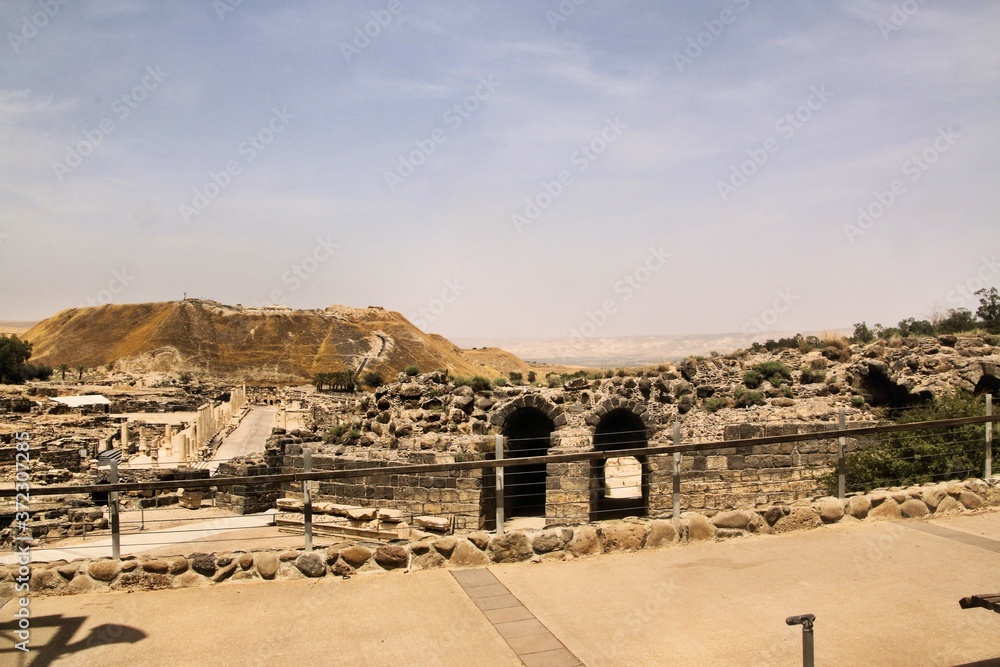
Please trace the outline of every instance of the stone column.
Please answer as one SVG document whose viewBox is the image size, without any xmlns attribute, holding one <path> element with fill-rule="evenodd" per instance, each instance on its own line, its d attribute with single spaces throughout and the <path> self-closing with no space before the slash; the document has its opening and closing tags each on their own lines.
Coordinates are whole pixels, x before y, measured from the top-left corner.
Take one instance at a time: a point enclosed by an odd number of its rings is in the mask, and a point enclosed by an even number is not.
<svg viewBox="0 0 1000 667">
<path fill-rule="evenodd" d="M 127 452 L 129 445 L 129 438 L 128 425 L 127 421 L 122 422 L 121 429 L 121 442 L 122 452 L 125 453 Z"/>
<path fill-rule="evenodd" d="M 591 494 L 591 461 L 547 464 L 546 495 L 546 523 L 588 523 L 590 518 Z M 551 436 L 552 445 L 549 451 L 550 455 L 588 452 L 594 450 L 590 430 L 583 428 L 555 430 Z"/>
<path fill-rule="evenodd" d="M 173 456 L 173 444 L 172 440 L 173 434 L 173 430 L 172 425 L 167 424 L 165 428 L 164 440 L 166 452 L 168 456 Z"/>
<path fill-rule="evenodd" d="M 144 423 L 140 427 L 139 452 L 141 454 L 148 454 L 150 449 L 148 439 L 147 429 Z"/>
</svg>

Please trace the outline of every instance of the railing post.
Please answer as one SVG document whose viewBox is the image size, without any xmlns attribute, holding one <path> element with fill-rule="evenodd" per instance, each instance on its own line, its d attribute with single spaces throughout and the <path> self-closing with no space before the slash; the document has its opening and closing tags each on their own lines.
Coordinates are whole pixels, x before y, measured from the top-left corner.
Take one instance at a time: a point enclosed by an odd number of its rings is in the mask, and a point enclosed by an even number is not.
<svg viewBox="0 0 1000 667">
<path fill-rule="evenodd" d="M 505 519 L 504 512 L 505 493 L 504 486 L 504 468 L 499 466 L 495 469 L 496 507 L 496 531 L 498 535 L 502 535 L 504 531 L 504 523 Z M 497 461 L 504 461 L 504 446 L 503 435 L 497 434 L 495 437 L 495 456 Z"/>
<path fill-rule="evenodd" d="M 313 550 L 312 517 L 311 480 L 303 480 L 304 518 L 305 551 L 310 552 Z M 308 447 L 303 447 L 303 472 L 308 473 L 312 471 L 312 450 Z"/>
<path fill-rule="evenodd" d="M 993 426 L 992 422 L 987 422 L 985 426 L 986 430 L 985 455 L 985 464 L 984 477 L 988 479 L 992 476 L 992 440 Z M 992 394 L 986 394 L 986 416 L 992 416 Z"/>
<path fill-rule="evenodd" d="M 672 480 L 673 484 L 672 495 L 672 500 L 673 520 L 680 520 L 681 508 L 681 454 L 678 450 L 673 453 L 673 467 Z M 681 431 L 679 422 L 675 422 L 673 426 L 673 444 L 678 447 L 681 443 Z"/>
<path fill-rule="evenodd" d="M 839 439 L 838 452 L 838 499 L 844 500 L 846 493 L 846 461 L 845 457 L 846 445 L 846 437 L 842 435 Z M 846 411 L 844 407 L 839 408 L 838 423 L 838 428 L 842 431 L 846 429 Z"/>
<path fill-rule="evenodd" d="M 119 496 L 118 492 L 110 492 L 108 496 L 112 543 L 112 556 L 115 561 L 120 560 L 120 528 L 119 505 Z M 111 459 L 110 466 L 109 482 L 112 484 L 117 484 L 119 480 L 118 475 L 118 461 Z"/>
</svg>

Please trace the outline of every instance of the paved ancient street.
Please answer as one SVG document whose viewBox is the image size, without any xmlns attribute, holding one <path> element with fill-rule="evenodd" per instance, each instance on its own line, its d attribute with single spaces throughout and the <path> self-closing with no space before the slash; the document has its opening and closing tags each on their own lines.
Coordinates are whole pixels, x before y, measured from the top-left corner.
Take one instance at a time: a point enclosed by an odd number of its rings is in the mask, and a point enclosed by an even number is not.
<svg viewBox="0 0 1000 667">
<path fill-rule="evenodd" d="M 486 571 L 432 571 L 362 575 L 354 578 L 225 584 L 206 588 L 137 593 L 104 593 L 32 600 L 32 652 L 26 655 L 12 650 L 10 602 L 3 610 L 0 662 L 5 665 L 112 665 L 263 664 L 386 665 L 390 664 L 493 665 L 657 665 L 800 665 L 801 631 L 783 622 L 790 614 L 815 613 L 817 665 L 1000 665 L 1000 614 L 980 609 L 961 610 L 957 600 L 967 595 L 1000 592 L 1000 511 L 920 521 L 845 524 L 777 536 L 761 536 L 568 562 L 495 566 Z"/>
<path fill-rule="evenodd" d="M 208 467 L 214 476 L 220 463 L 234 458 L 264 451 L 266 442 L 271 433 L 277 409 L 273 408 L 254 406 L 238 426 L 222 443 L 209 461 L 197 465 L 196 467 Z"/>
</svg>

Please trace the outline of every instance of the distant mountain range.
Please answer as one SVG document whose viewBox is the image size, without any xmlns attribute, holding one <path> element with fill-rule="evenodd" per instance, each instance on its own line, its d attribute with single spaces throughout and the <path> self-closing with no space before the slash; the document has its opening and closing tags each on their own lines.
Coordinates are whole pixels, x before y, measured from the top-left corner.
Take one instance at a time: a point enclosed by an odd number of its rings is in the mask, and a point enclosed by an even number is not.
<svg viewBox="0 0 1000 667">
<path fill-rule="evenodd" d="M 610 368 L 653 365 L 667 361 L 676 361 L 692 355 L 708 355 L 713 351 L 722 354 L 749 347 L 753 342 L 792 336 L 797 333 L 820 336 L 824 333 L 850 334 L 850 330 L 838 330 L 831 332 L 799 332 L 779 331 L 751 334 L 737 333 L 661 336 L 599 337 L 584 339 L 477 339 L 471 338 L 451 339 L 462 348 L 487 347 L 500 347 L 527 361 L 562 365 Z"/>
</svg>

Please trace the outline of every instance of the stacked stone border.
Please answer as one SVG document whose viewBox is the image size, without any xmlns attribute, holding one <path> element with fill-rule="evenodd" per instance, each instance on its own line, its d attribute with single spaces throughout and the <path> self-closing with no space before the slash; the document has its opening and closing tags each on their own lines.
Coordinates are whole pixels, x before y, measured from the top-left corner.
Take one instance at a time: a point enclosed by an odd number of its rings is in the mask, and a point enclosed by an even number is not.
<svg viewBox="0 0 1000 667">
<path fill-rule="evenodd" d="M 62 595 L 113 590 L 150 590 L 206 586 L 224 582 L 346 577 L 373 572 L 482 567 L 500 563 L 537 562 L 591 557 L 602 554 L 664 548 L 689 543 L 741 537 L 756 534 L 776 534 L 846 522 L 911 519 L 978 511 L 1000 506 L 1000 474 L 987 480 L 977 479 L 900 488 L 879 489 L 840 500 L 831 496 L 750 510 L 730 510 L 711 514 L 686 512 L 678 520 L 633 518 L 572 526 L 553 526 L 533 531 L 513 531 L 498 535 L 478 531 L 466 535 L 428 536 L 407 543 L 342 542 L 318 551 L 276 550 L 162 557 L 125 557 L 120 561 L 83 559 L 26 565 L 29 570 L 31 595 Z M 15 578 L 24 574 L 18 565 L 0 566 L 0 598 L 15 596 Z"/>
</svg>

